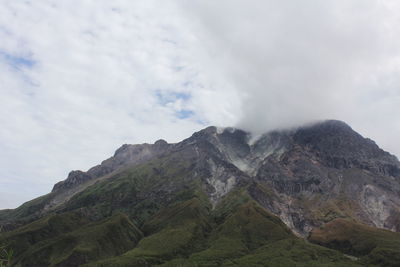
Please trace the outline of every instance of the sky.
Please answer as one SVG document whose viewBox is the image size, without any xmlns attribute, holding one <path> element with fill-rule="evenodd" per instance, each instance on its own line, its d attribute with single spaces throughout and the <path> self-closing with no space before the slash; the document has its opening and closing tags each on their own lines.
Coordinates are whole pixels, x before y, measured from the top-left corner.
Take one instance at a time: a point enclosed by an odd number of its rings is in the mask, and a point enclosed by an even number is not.
<svg viewBox="0 0 400 267">
<path fill-rule="evenodd" d="M 293 127 L 317 120 L 328 119 L 342 119 L 364 136 L 375 140 L 380 147 L 400 157 L 400 3 L 395 0 L 308 0 L 304 1 L 288 0 L 218 0 L 165 1 L 99 0 L 26 0 L 14 1 L 0 0 L 0 201 L 0 208 L 14 208 L 31 199 L 50 192 L 55 183 L 66 178 L 70 170 L 86 170 L 112 155 L 117 148 L 126 143 L 151 143 L 161 138 L 171 142 L 176 142 L 209 125 L 238 127 L 258 134 L 277 128 Z"/>
</svg>

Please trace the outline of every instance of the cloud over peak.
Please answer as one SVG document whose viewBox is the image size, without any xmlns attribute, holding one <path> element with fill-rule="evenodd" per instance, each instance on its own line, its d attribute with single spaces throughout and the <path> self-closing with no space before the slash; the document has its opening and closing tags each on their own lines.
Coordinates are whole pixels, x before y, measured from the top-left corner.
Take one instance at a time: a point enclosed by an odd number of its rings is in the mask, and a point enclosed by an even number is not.
<svg viewBox="0 0 400 267">
<path fill-rule="evenodd" d="M 400 122 L 397 118 L 400 106 L 399 4 L 395 1 L 349 0 L 299 2 L 295 1 L 227 1 L 86 1 L 28 1 L 2 2 L 0 12 L 0 72 L 2 104 L 0 108 L 0 148 L 2 152 L 0 160 L 0 208 L 14 207 L 24 201 L 49 191 L 54 183 L 64 178 L 71 169 L 87 169 L 109 156 L 123 143 L 153 142 L 161 137 L 171 142 L 180 140 L 206 125 L 233 126 L 259 133 L 276 128 L 294 126 L 314 120 L 332 118 L 344 120 L 364 135 L 371 137 L 386 149 L 400 156 Z"/>
</svg>

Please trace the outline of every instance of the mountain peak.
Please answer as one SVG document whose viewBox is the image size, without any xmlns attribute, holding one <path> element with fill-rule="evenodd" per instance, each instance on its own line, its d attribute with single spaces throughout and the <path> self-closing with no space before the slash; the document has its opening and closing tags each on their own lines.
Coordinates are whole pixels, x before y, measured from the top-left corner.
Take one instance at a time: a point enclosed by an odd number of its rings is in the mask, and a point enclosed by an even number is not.
<svg viewBox="0 0 400 267">
<path fill-rule="evenodd" d="M 345 129 L 351 129 L 351 128 L 346 122 L 339 120 L 331 119 L 327 119 L 329 120 L 325 120 L 317 122 L 313 125 L 320 125 L 326 127 L 338 128 Z"/>
<path fill-rule="evenodd" d="M 169 144 L 165 141 L 166 140 L 161 139 L 157 140 L 154 144 L 154 145 L 159 146 L 165 146 Z"/>
<path fill-rule="evenodd" d="M 5 229 L 15 228 L 42 217 L 34 226 L 51 227 L 50 231 L 60 229 L 52 226 L 65 216 L 77 222 L 70 227 L 71 231 L 90 221 L 110 223 L 135 235 L 126 237 L 136 241 L 114 255 L 120 255 L 137 245 L 152 244 L 159 250 L 160 238 L 164 236 L 167 244 L 172 237 L 188 242 L 173 248 L 174 252 L 190 246 L 198 235 L 207 239 L 211 230 L 213 234 L 243 233 L 243 242 L 254 236 L 257 242 L 242 246 L 236 251 L 225 258 L 241 253 L 242 247 L 251 248 L 266 247 L 257 241 L 259 236 L 273 237 L 265 231 L 272 229 L 270 223 L 261 223 L 267 217 L 285 230 L 281 233 L 294 233 L 305 238 L 311 233 L 321 235 L 324 231 L 313 231 L 326 223 L 344 218 L 350 221 L 394 231 L 400 231 L 400 164 L 396 158 L 378 147 L 374 142 L 363 137 L 342 121 L 328 120 L 294 129 L 271 131 L 261 136 L 253 142 L 248 132 L 234 128 L 207 127 L 179 143 L 169 144 L 161 139 L 152 144 L 122 145 L 113 156 L 87 171 L 71 171 L 66 180 L 56 184 L 52 193 L 27 203 L 17 209 L 0 212 L 0 225 L 6 225 Z M 95 237 L 94 252 L 102 243 L 95 238 L 109 228 L 110 234 L 105 240 L 115 236 L 114 227 L 100 227 Z M 194 227 L 191 233 L 176 231 L 182 235 L 170 235 L 172 225 L 185 228 Z M 16 255 L 23 260 L 28 251 L 22 246 Z M 162 262 L 168 252 L 158 257 L 157 261 L 145 263 L 150 265 Z M 92 232 L 93 224 L 91 223 L 81 231 L 85 234 Z M 75 250 L 71 250 L 71 261 L 76 260 Z M 42 250 L 40 243 L 31 245 L 37 249 Z M 33 253 L 30 260 L 39 258 Z M 115 217 L 118 212 L 128 214 Z M 222 227 L 229 227 L 228 231 L 221 231 Z M 340 222 L 329 225 L 346 225 Z M 203 255 L 210 255 L 207 248 Z M 25 266 L 32 266 L 28 259 Z M 51 217 L 55 210 L 58 216 Z M 50 238 L 51 243 L 59 238 Z M 54 236 L 65 236 L 58 232 Z M 216 250 L 218 255 L 224 248 Z M 195 251 L 184 251 L 189 255 Z M 26 240 L 33 240 L 29 234 Z M 160 235 L 156 231 L 166 231 Z M 147 240 L 136 243 L 142 238 Z M 122 244 L 119 239 L 114 243 Z M 220 243 L 226 247 L 226 241 Z"/>
</svg>

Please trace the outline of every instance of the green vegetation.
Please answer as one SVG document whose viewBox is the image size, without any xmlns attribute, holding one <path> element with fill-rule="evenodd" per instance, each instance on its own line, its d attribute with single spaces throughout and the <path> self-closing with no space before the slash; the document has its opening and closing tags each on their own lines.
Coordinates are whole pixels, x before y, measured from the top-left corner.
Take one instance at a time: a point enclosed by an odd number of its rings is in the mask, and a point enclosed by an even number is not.
<svg viewBox="0 0 400 267">
<path fill-rule="evenodd" d="M 13 248 L 14 252 L 17 257 L 29 249 L 35 244 L 69 232 L 81 227 L 89 222 L 86 218 L 74 212 L 70 213 L 58 214 L 51 215 L 19 228 L 13 231 L 4 233 L 0 237 L 0 243 L 10 244 L 8 245 Z"/>
<path fill-rule="evenodd" d="M 67 263 L 73 265 L 84 263 L 91 260 L 118 255 L 134 246 L 141 239 L 142 234 L 130 220 L 123 214 L 118 214 L 103 221 L 93 223 L 89 223 L 84 219 L 72 213 L 60 215 L 53 215 L 37 222 L 32 223 L 14 231 L 8 232 L 2 239 L 8 241 L 11 247 L 15 249 L 15 260 L 14 262 L 16 266 L 56 266 L 60 264 Z"/>
<path fill-rule="evenodd" d="M 47 204 L 49 199 L 52 198 L 52 194 L 50 193 L 27 202 L 15 209 L 10 210 L 6 210 L 0 211 L 0 222 L 6 223 L 10 221 L 17 222 L 21 224 L 25 224 L 30 222 L 39 218 L 40 214 L 37 213 L 43 209 L 46 204 Z"/>
<path fill-rule="evenodd" d="M 193 199 L 175 204 L 161 211 L 152 218 L 149 222 L 144 225 L 143 230 L 148 235 L 141 240 L 135 248 L 118 257 L 95 263 L 89 266 L 136 266 L 142 266 L 160 264 L 166 260 L 178 257 L 187 257 L 191 252 L 196 250 L 201 243 L 210 227 L 207 215 L 207 208 L 203 206 L 201 201 L 197 198 Z"/>
<path fill-rule="evenodd" d="M 310 241 L 342 252 L 348 254 L 360 257 L 362 263 L 367 264 L 381 266 L 400 266 L 400 233 L 397 233 L 386 230 L 374 228 L 348 220 L 342 219 L 336 219 L 319 229 L 315 229 L 311 234 L 309 238 Z"/>
<path fill-rule="evenodd" d="M 119 256 L 92 263 L 85 266 L 225 266 L 276 266 L 360 266 L 339 252 L 308 243 L 295 236 L 291 232 L 277 217 L 272 215 L 250 199 L 245 190 L 231 192 L 214 210 L 210 210 L 208 205 L 196 197 L 189 200 L 176 203 L 161 210 L 150 219 L 143 227 L 143 231 L 146 235 L 135 248 Z"/>
<path fill-rule="evenodd" d="M 6 267 L 11 266 L 11 264 L 13 256 L 13 250 L 11 249 L 7 249 L 7 247 L 5 246 L 0 246 L 0 267 Z"/>
<path fill-rule="evenodd" d="M 192 198 L 196 185 L 194 181 L 188 180 L 189 174 L 189 166 L 185 161 L 171 156 L 154 160 L 148 163 L 134 167 L 116 175 L 109 179 L 98 182 L 72 198 L 64 209 L 64 211 L 73 210 L 80 208 L 84 208 L 89 216 L 95 220 L 101 219 L 112 215 L 117 212 L 124 212 L 140 226 L 146 221 L 162 207 L 176 201 L 184 200 Z"/>
<path fill-rule="evenodd" d="M 226 266 L 262 266 L 266 263 L 270 266 L 305 266 L 303 267 L 313 266 L 317 267 L 322 266 L 361 266 L 356 262 L 352 262 L 341 253 L 333 250 L 310 244 L 303 240 L 296 238 L 287 238 L 261 247 L 251 254 L 235 260 L 230 264 L 226 264 Z"/>
<path fill-rule="evenodd" d="M 398 235 L 394 238 L 386 232 L 377 234 L 376 229 L 361 232 L 353 231 L 353 224 L 340 225 L 356 233 L 343 233 L 343 239 L 351 237 L 350 245 L 351 249 L 345 246 L 347 241 L 339 245 L 330 239 L 327 231 L 314 232 L 310 239 L 317 244 L 312 244 L 294 235 L 279 218 L 271 214 L 257 203 L 248 193 L 252 189 L 271 198 L 275 195 L 267 186 L 254 183 L 244 184 L 233 190 L 213 206 L 205 193 L 207 189 L 201 176 L 192 179 L 193 167 L 177 154 L 166 157 L 162 157 L 119 173 L 105 180 L 101 180 L 74 196 L 54 213 L 19 227 L 12 231 L 0 233 L 0 244 L 6 244 L 14 250 L 13 266 L 154 266 L 298 266 L 361 266 L 366 263 L 379 266 L 383 263 L 391 266 L 398 261 L 400 243 Z M 3 211 L 0 215 L 4 220 L 10 213 L 19 218 L 30 218 L 50 196 L 44 196 L 20 207 L 18 211 Z M 315 213 L 317 217 L 334 218 L 342 214 L 330 214 L 336 210 L 339 203 L 328 203 Z M 342 253 L 354 255 L 361 257 L 360 261 L 346 257 Z M 343 232 L 337 231 L 338 237 Z"/>
</svg>

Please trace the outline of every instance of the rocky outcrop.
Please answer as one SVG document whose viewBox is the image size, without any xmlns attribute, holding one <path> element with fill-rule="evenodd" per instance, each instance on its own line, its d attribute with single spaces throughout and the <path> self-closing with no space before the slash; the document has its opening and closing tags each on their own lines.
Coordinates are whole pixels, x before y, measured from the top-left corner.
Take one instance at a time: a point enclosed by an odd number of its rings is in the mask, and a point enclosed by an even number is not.
<svg viewBox="0 0 400 267">
<path fill-rule="evenodd" d="M 61 190 L 69 189 L 73 187 L 75 187 L 93 178 L 93 177 L 85 172 L 79 171 L 81 170 L 77 170 L 75 171 L 71 171 L 68 176 L 66 180 L 59 182 L 58 183 L 54 185 L 52 192 L 57 192 Z"/>
</svg>

